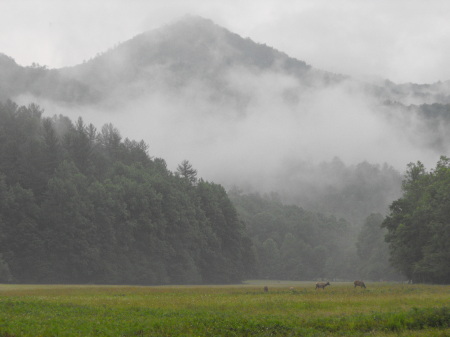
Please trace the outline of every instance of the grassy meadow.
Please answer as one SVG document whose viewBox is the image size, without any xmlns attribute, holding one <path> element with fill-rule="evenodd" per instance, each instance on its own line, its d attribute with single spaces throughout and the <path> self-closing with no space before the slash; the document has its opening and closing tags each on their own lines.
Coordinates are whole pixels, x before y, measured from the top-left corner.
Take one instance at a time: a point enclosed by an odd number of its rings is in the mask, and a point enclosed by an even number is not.
<svg viewBox="0 0 450 337">
<path fill-rule="evenodd" d="M 157 287 L 135 286 L 25 285 L 0 285 L 0 337 L 21 336 L 450 336 L 450 286 L 397 284 L 389 283 L 367 283 L 367 289 L 354 288 L 352 283 L 333 283 L 324 290 L 315 290 L 314 282 L 266 282 L 250 281 L 240 285 L 226 286 L 163 286 Z M 262 291 L 267 284 L 269 292 Z"/>
</svg>

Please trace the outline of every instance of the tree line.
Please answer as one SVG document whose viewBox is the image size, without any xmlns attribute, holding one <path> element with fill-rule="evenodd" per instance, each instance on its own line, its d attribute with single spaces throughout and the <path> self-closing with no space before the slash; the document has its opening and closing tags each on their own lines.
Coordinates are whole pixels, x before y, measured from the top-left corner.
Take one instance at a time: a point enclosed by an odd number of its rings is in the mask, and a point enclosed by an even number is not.
<svg viewBox="0 0 450 337">
<path fill-rule="evenodd" d="M 236 189 L 228 193 L 247 227 L 248 233 L 254 245 L 256 260 L 256 276 L 262 278 L 301 280 L 322 279 L 337 280 L 362 279 L 375 281 L 382 280 L 408 280 L 415 283 L 433 283 L 446 284 L 450 282 L 450 158 L 442 156 L 433 170 L 427 171 L 421 162 L 409 164 L 402 183 L 402 196 L 391 203 L 386 215 L 378 213 L 370 213 L 362 223 L 354 225 L 343 218 L 338 218 L 307 210 L 297 206 L 283 204 L 277 195 L 242 194 Z"/>
<path fill-rule="evenodd" d="M 371 214 L 357 224 L 340 217 L 285 204 L 279 195 L 244 194 L 236 188 L 227 192 L 220 185 L 197 178 L 197 172 L 187 160 L 182 161 L 175 172 L 169 171 L 163 159 L 149 156 L 147 143 L 122 138 L 119 131 L 111 124 L 104 125 L 100 131 L 80 118 L 75 123 L 65 116 L 43 117 L 41 109 L 33 103 L 26 107 L 8 101 L 0 104 L 0 282 L 33 283 L 93 283 L 164 284 L 233 283 L 248 278 L 261 278 L 297 280 L 330 279 L 400 280 L 406 278 L 415 282 L 450 283 L 450 231 L 450 160 L 443 156 L 434 170 L 428 173 L 420 162 L 409 165 L 402 185 L 403 195 L 391 204 L 388 216 L 378 213 Z M 393 177 L 389 168 L 381 170 L 366 163 L 357 167 L 357 178 L 375 172 L 377 176 Z M 356 184 L 352 191 L 361 191 Z"/>
</svg>

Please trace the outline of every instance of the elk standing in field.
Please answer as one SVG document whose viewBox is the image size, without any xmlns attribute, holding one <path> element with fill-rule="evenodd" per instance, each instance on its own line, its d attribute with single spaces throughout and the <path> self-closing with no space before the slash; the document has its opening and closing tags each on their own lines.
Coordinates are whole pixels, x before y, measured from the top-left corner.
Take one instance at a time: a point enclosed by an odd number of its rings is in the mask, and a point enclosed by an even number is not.
<svg viewBox="0 0 450 337">
<path fill-rule="evenodd" d="M 362 288 L 366 288 L 365 283 L 363 281 L 355 280 L 354 283 L 354 288 L 357 288 L 355 287 L 360 286 Z"/>
<path fill-rule="evenodd" d="M 326 286 L 330 285 L 330 283 L 329 282 L 323 283 L 325 282 L 317 282 L 316 284 L 316 288 L 314 289 L 322 288 L 324 290 Z"/>
<path fill-rule="evenodd" d="M 268 287 L 266 286 L 262 289 L 264 289 L 264 292 L 268 292 Z"/>
</svg>

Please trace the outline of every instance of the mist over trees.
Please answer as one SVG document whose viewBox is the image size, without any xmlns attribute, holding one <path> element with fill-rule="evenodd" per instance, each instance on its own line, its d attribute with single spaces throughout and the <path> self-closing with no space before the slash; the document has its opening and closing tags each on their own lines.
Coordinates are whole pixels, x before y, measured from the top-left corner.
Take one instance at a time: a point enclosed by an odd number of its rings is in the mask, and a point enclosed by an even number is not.
<svg viewBox="0 0 450 337">
<path fill-rule="evenodd" d="M 366 280 L 402 279 L 397 272 L 414 281 L 446 282 L 443 252 L 446 248 L 430 231 L 446 232 L 449 224 L 444 220 L 445 198 L 435 211 L 425 207 L 437 194 L 430 193 L 421 177 L 424 198 L 414 204 L 410 185 L 417 191 L 419 184 L 405 184 L 402 197 L 402 172 L 406 163 L 420 159 L 428 164 L 450 149 L 450 81 L 426 84 L 363 81 L 317 69 L 282 52 L 240 36 L 199 17 L 187 17 L 171 25 L 140 34 L 76 66 L 57 70 L 34 64 L 29 67 L 18 66 L 11 57 L 0 54 L 0 152 L 0 275 L 5 281 L 26 282 L 168 283 L 213 283 L 238 281 L 248 277 L 299 279 L 325 278 L 336 279 L 362 278 Z M 404 228 L 413 233 L 424 231 L 423 242 L 408 243 Z M 407 199 L 408 213 L 393 206 Z M 144 140 L 139 142 L 120 137 L 122 133 Z M 103 126 L 99 131 L 84 119 Z M 149 150 L 164 159 L 149 157 Z M 46 115 L 41 106 L 52 114 L 58 112 L 59 116 Z M 12 99 L 27 106 L 19 106 L 6 99 Z M 418 213 L 431 216 L 420 221 Z M 430 177 L 422 167 L 423 176 Z"/>
<path fill-rule="evenodd" d="M 315 280 L 319 279 L 340 280 L 362 279 L 375 281 L 384 280 L 402 280 L 402 276 L 390 266 L 388 246 L 384 240 L 385 232 L 380 226 L 384 218 L 381 214 L 371 214 L 361 226 L 352 225 L 344 219 L 326 215 L 322 213 L 306 210 L 298 206 L 283 204 L 277 195 L 244 194 L 237 189 L 229 190 L 229 195 L 240 216 L 247 226 L 248 235 L 253 243 L 256 257 L 255 276 L 259 278 L 295 280 Z"/>
<path fill-rule="evenodd" d="M 355 278 L 369 280 L 402 280 L 401 274 L 415 282 L 448 283 L 449 238 L 448 233 L 449 158 L 442 157 L 435 169 L 428 174 L 422 163 L 410 164 L 402 186 L 403 196 L 391 204 L 389 216 L 371 212 L 363 219 L 368 204 L 378 199 L 376 191 L 367 181 L 368 177 L 382 189 L 396 181 L 395 171 L 388 167 L 363 163 L 351 169 L 346 167 L 337 159 L 328 167 L 349 173 L 354 184 L 342 181 L 348 193 L 341 195 L 356 209 L 353 223 L 342 217 L 283 203 L 278 194 L 247 194 L 235 188 L 226 193 L 223 186 L 197 178 L 197 171 L 188 160 L 181 161 L 175 174 L 168 170 L 163 159 L 149 157 L 147 143 L 122 138 L 119 131 L 111 124 L 105 124 L 100 131 L 80 118 L 75 123 L 63 116 L 42 117 L 42 110 L 36 105 L 22 106 L 9 101 L 0 104 L 0 218 L 0 277 L 2 282 L 67 283 L 136 283 L 140 284 L 209 283 L 233 283 L 248 278 L 303 280 L 319 279 L 346 280 Z M 327 203 L 338 205 L 337 210 L 345 210 L 335 197 L 329 190 Z M 374 192 L 374 199 L 363 200 L 365 195 L 370 195 L 364 188 Z"/>
<path fill-rule="evenodd" d="M 344 220 L 308 211 L 296 206 L 283 205 L 275 195 L 263 197 L 257 194 L 247 195 L 235 190 L 229 193 L 230 197 L 247 226 L 248 234 L 254 243 L 257 259 L 257 274 L 258 278 L 300 280 L 350 278 L 356 273 L 352 265 L 357 259 L 352 254 L 350 241 L 352 242 L 350 225 Z"/>
<path fill-rule="evenodd" d="M 282 169 L 281 167 L 276 191 L 284 204 L 291 204 L 300 205 L 306 209 L 345 219 L 353 226 L 360 228 L 370 214 L 374 213 L 387 214 L 389 204 L 401 195 L 401 187 L 402 175 L 398 170 L 387 164 L 373 164 L 366 161 L 353 165 L 346 165 L 339 157 L 335 157 L 331 160 L 322 162 L 316 165 L 300 161 L 301 162 L 288 161 Z"/>
<path fill-rule="evenodd" d="M 241 37 L 206 19 L 188 16 L 174 23 L 138 35 L 75 66 L 61 69 L 48 69 L 42 66 L 21 67 L 5 54 L 0 57 L 0 98 L 15 98 L 21 105 L 36 102 L 48 111 L 57 111 L 75 120 L 80 116 L 98 125 L 109 123 L 120 125 L 122 133 L 151 143 L 154 153 L 164 158 L 173 171 L 184 158 L 189 158 L 206 179 L 220 183 L 228 189 L 237 184 L 247 192 L 279 193 L 282 201 L 361 224 L 370 213 L 385 213 L 390 202 L 400 196 L 401 172 L 407 163 L 419 159 L 429 164 L 449 150 L 450 138 L 448 81 L 431 84 L 396 84 L 390 81 L 366 82 L 318 69 L 269 46 Z M 261 162 L 265 162 L 263 170 L 257 169 Z"/>
<path fill-rule="evenodd" d="M 233 206 L 222 186 L 201 180 L 194 180 L 194 171 L 190 169 L 180 176 L 167 170 L 164 160 L 149 157 L 146 143 L 122 139 L 118 130 L 108 123 L 99 132 L 92 124 L 86 125 L 81 118 L 74 123 L 64 116 L 43 119 L 41 110 L 35 105 L 19 106 L 9 101 L 0 105 L 0 277 L 2 282 L 35 283 L 120 283 L 157 284 L 192 283 L 228 283 L 241 281 L 252 268 L 253 256 L 250 242 Z M 188 162 L 182 162 L 185 168 L 192 167 Z"/>
</svg>

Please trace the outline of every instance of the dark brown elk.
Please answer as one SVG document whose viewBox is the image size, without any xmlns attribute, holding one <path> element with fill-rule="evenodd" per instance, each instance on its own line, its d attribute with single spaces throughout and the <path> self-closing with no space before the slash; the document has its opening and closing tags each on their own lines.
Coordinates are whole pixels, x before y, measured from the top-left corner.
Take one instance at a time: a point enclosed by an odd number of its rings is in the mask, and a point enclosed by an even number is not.
<svg viewBox="0 0 450 337">
<path fill-rule="evenodd" d="M 264 292 L 268 292 L 268 287 L 266 285 L 264 288 Z"/>
<path fill-rule="evenodd" d="M 330 283 L 329 282 L 323 283 L 325 282 L 318 282 L 317 281 L 316 286 L 315 290 L 316 289 L 322 288 L 324 290 L 326 286 L 330 285 Z"/>
<path fill-rule="evenodd" d="M 366 288 L 365 283 L 362 281 L 356 280 L 355 279 L 354 284 L 355 289 L 358 285 L 359 286 L 362 288 Z"/>
</svg>

